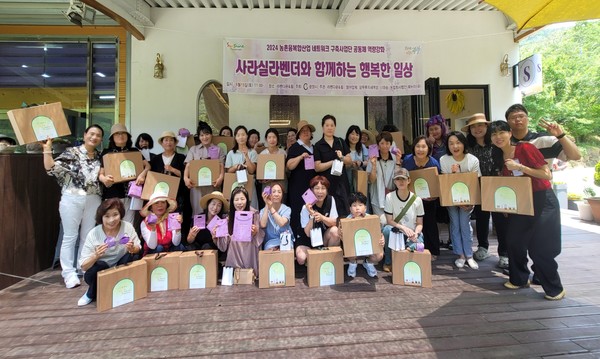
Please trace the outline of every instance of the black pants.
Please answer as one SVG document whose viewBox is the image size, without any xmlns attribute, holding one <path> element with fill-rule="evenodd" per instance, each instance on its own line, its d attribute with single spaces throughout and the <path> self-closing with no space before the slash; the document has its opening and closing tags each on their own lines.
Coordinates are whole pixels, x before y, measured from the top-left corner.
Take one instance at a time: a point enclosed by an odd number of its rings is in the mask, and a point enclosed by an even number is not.
<svg viewBox="0 0 600 359">
<path fill-rule="evenodd" d="M 488 239 L 489 233 L 489 227 L 490 213 L 495 227 L 498 239 L 498 256 L 508 256 L 506 245 L 506 238 L 508 219 L 503 213 L 483 211 L 480 205 L 475 205 L 474 212 L 476 219 L 476 231 L 478 242 L 478 246 L 489 250 L 489 243 Z"/>
<path fill-rule="evenodd" d="M 436 217 L 437 201 L 433 201 L 423 201 L 424 212 L 423 223 L 423 228 L 424 244 L 425 248 L 429 250 L 432 255 L 440 256 L 440 245 L 439 234 Z"/>
<path fill-rule="evenodd" d="M 98 260 L 91 268 L 84 272 L 84 278 L 85 282 L 89 285 L 86 295 L 93 300 L 96 300 L 97 292 L 97 273 L 110 267 L 106 262 Z M 135 256 L 127 252 L 114 266 L 128 263 L 134 260 Z"/>
<path fill-rule="evenodd" d="M 535 267 L 535 272 L 546 294 L 552 296 L 558 295 L 563 289 L 558 271 L 558 265 L 555 259 L 561 252 L 561 225 L 559 204 L 553 190 L 533 192 L 534 216 L 516 215 L 510 215 L 508 223 L 508 254 L 509 260 L 510 282 L 515 285 L 526 285 L 530 274 L 527 264 L 527 253 L 531 258 Z"/>
</svg>

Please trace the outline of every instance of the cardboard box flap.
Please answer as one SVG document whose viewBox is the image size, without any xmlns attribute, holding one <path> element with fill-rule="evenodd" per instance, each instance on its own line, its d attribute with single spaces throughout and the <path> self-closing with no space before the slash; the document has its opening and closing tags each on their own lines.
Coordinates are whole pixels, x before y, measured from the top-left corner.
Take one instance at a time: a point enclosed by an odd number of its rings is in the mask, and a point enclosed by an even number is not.
<svg viewBox="0 0 600 359">
<path fill-rule="evenodd" d="M 217 277 L 218 273 L 217 260 L 218 255 L 217 250 L 199 250 L 197 251 L 193 251 L 183 252 L 179 258 L 179 290 L 190 289 L 213 288 L 217 286 Z"/>
<path fill-rule="evenodd" d="M 481 179 L 481 188 L 482 210 L 492 212 L 513 213 L 533 216 L 534 214 L 532 185 L 530 177 L 523 176 L 517 177 L 503 177 L 483 176 Z"/>
<path fill-rule="evenodd" d="M 285 155 L 281 154 L 260 154 L 258 156 L 257 163 L 256 178 L 262 180 L 283 180 L 285 177 Z"/>
<path fill-rule="evenodd" d="M 181 251 L 177 251 L 173 252 L 165 252 L 146 255 L 143 259 L 147 262 L 147 274 L 148 290 L 149 292 L 170 290 L 175 290 L 179 289 L 179 259 L 182 253 Z"/>
<path fill-rule="evenodd" d="M 356 219 L 344 218 L 340 219 L 340 227 L 342 235 L 343 248 L 344 252 L 344 257 L 368 256 L 377 253 L 381 253 L 384 249 L 378 244 L 382 234 L 381 230 L 380 219 L 377 215 L 368 215 L 363 218 L 354 218 Z"/>
<path fill-rule="evenodd" d="M 289 287 L 291 286 L 295 286 L 295 276 L 294 253 L 293 251 L 282 251 L 264 250 L 259 252 L 259 288 Z"/>
<path fill-rule="evenodd" d="M 100 312 L 125 304 L 129 303 L 147 296 L 147 265 L 145 260 L 139 260 L 127 264 L 114 267 L 98 272 L 97 305 L 97 310 Z"/>
<path fill-rule="evenodd" d="M 44 141 L 48 138 L 54 138 L 71 134 L 62 106 L 60 102 L 50 104 L 42 105 L 27 108 L 10 110 L 7 114 L 14 131 L 17 139 L 20 145 L 32 143 L 40 141 Z"/>
<path fill-rule="evenodd" d="M 474 172 L 462 173 L 442 174 L 438 176 L 440 191 L 440 202 L 442 206 L 476 205 L 481 203 L 480 187 L 478 174 Z"/>
<path fill-rule="evenodd" d="M 203 160 L 193 160 L 189 162 L 189 170 L 190 178 L 196 186 L 212 186 L 213 182 L 216 181 L 220 174 L 221 164 L 219 160 L 207 159 Z"/>
<path fill-rule="evenodd" d="M 411 180 L 409 184 L 409 190 L 414 193 L 421 198 L 435 198 L 440 196 L 440 190 L 438 176 L 438 172 L 437 167 L 431 167 L 417 170 L 409 171 Z"/>
</svg>

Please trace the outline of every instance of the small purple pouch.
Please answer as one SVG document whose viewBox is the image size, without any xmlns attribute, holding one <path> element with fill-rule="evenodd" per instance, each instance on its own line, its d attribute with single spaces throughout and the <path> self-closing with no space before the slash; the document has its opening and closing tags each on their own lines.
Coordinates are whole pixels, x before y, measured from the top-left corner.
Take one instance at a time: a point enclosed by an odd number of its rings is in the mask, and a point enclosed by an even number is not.
<svg viewBox="0 0 600 359">
<path fill-rule="evenodd" d="M 417 242 L 419 243 L 416 244 L 416 248 L 417 252 L 424 252 L 425 246 L 424 248 L 424 243 Z"/>
<path fill-rule="evenodd" d="M 265 188 L 264 186 L 263 193 L 264 193 L 268 195 L 272 194 L 271 193 L 271 186 L 266 186 Z"/>
<path fill-rule="evenodd" d="M 235 218 L 232 237 L 232 241 L 247 242 L 251 242 L 251 233 L 253 221 L 253 211 L 235 211 Z"/>
<path fill-rule="evenodd" d="M 395 147 L 392 147 L 390 151 L 393 155 L 397 156 L 402 154 L 399 148 L 398 148 L 394 146 Z"/>
<path fill-rule="evenodd" d="M 123 245 L 128 243 L 130 241 L 130 237 L 126 235 L 125 235 L 119 240 L 119 244 L 123 244 Z"/>
<path fill-rule="evenodd" d="M 214 145 L 208 148 L 208 155 L 210 159 L 219 159 L 219 152 L 220 148 L 218 146 Z"/>
<path fill-rule="evenodd" d="M 179 215 L 179 213 L 170 213 L 168 216 L 168 228 L 171 230 L 176 230 L 181 229 L 181 224 L 177 219 L 177 218 Z"/>
<path fill-rule="evenodd" d="M 305 192 L 303 193 L 302 197 L 305 203 L 308 204 L 313 204 L 317 202 L 317 199 L 312 190 L 310 188 Z"/>
<path fill-rule="evenodd" d="M 191 134 L 189 130 L 185 128 L 180 128 L 178 132 L 178 135 L 182 137 L 187 137 Z"/>
<path fill-rule="evenodd" d="M 211 233 L 212 234 L 214 228 L 217 224 L 220 219 L 218 216 L 215 216 L 208 224 L 206 227 Z"/>
<path fill-rule="evenodd" d="M 216 233 L 216 237 L 224 237 L 228 235 L 228 222 L 227 218 L 223 219 L 217 219 L 217 223 L 216 224 L 217 228 Z M 217 218 L 219 217 L 214 217 Z"/>
<path fill-rule="evenodd" d="M 193 226 L 200 227 L 198 228 L 202 229 L 206 228 L 206 215 L 202 214 L 198 215 L 193 216 Z"/>
<path fill-rule="evenodd" d="M 130 183 L 128 192 L 128 196 L 130 197 L 141 198 L 142 192 L 143 187 L 136 184 L 135 181 L 131 181 L 128 183 Z"/>
<path fill-rule="evenodd" d="M 115 247 L 117 244 L 117 242 L 114 237 L 107 237 L 104 241 L 105 244 L 107 244 L 107 247 L 110 248 Z M 118 242 L 119 244 L 123 244 L 123 245 L 128 243 L 130 239 L 131 238 L 126 235 L 124 235 Z"/>
<path fill-rule="evenodd" d="M 147 217 L 147 224 L 156 224 L 158 220 L 157 216 L 152 213 L 150 213 Z"/>
<path fill-rule="evenodd" d="M 311 155 L 305 158 L 304 159 L 304 166 L 306 170 L 311 170 L 315 169 L 314 157 L 315 156 Z"/>
<path fill-rule="evenodd" d="M 375 158 L 379 157 L 379 149 L 377 144 L 373 144 L 368 146 L 368 157 L 370 158 L 375 157 Z"/>
</svg>

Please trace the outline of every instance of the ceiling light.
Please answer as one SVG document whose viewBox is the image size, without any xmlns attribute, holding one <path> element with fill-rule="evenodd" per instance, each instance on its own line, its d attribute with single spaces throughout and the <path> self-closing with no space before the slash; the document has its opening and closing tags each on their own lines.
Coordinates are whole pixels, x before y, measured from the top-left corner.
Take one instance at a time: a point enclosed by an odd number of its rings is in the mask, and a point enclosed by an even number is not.
<svg viewBox="0 0 600 359">
<path fill-rule="evenodd" d="M 47 78 L 51 77 L 51 76 L 45 73 L 44 72 L 41 76 L 45 78 Z"/>
<path fill-rule="evenodd" d="M 104 78 L 107 76 L 101 72 L 96 72 L 95 74 L 100 77 Z"/>
</svg>

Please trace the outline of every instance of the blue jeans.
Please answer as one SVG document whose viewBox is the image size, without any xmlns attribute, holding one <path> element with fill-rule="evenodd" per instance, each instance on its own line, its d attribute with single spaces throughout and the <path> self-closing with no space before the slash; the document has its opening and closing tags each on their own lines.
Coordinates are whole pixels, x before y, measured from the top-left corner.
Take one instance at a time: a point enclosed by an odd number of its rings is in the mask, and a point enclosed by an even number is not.
<svg viewBox="0 0 600 359">
<path fill-rule="evenodd" d="M 457 206 L 451 206 L 447 208 L 450 220 L 450 232 L 453 248 L 453 253 L 459 255 L 463 255 L 468 258 L 473 257 L 472 242 L 473 242 L 471 234 L 470 215 L 471 211 L 466 211 Z"/>
<path fill-rule="evenodd" d="M 385 243 L 384 246 L 384 265 L 392 265 L 392 255 L 391 250 L 388 246 L 390 233 L 393 227 L 389 225 L 385 225 L 382 231 L 384 236 Z M 406 236 L 405 238 L 406 249 L 416 250 L 416 242 L 406 241 Z M 424 238 L 422 233 L 418 234 L 417 243 L 424 243 Z"/>
</svg>

